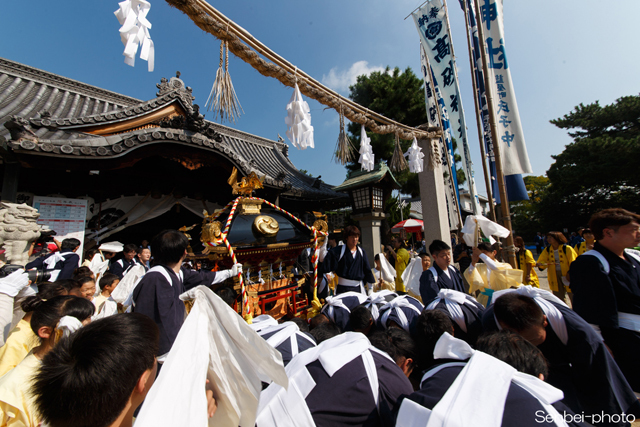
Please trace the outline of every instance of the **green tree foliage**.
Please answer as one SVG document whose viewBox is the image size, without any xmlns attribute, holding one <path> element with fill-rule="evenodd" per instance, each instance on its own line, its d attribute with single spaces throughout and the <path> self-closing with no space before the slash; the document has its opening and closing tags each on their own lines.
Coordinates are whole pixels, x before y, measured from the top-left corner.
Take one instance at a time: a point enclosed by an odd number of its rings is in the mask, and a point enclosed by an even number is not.
<svg viewBox="0 0 640 427">
<path fill-rule="evenodd" d="M 416 126 L 427 123 L 424 88 L 422 79 L 417 77 L 409 67 L 402 73 L 398 67 L 391 70 L 388 66 L 385 71 L 358 76 L 356 84 L 350 86 L 349 98 L 363 106 L 396 121 L 409 126 Z M 393 155 L 395 144 L 395 138 L 393 134 L 382 135 L 369 133 L 372 148 L 376 158 L 376 162 L 383 160 L 389 162 Z M 394 175 L 402 187 L 402 193 L 414 196 L 419 196 L 418 176 L 406 170 Z M 356 123 L 349 123 L 347 129 L 351 140 L 358 152 L 360 146 L 361 125 Z M 400 140 L 403 152 L 407 151 L 413 141 Z M 361 167 L 357 161 L 358 155 L 354 163 L 346 165 L 349 170 L 356 170 Z"/>
<path fill-rule="evenodd" d="M 579 226 L 586 224 L 592 214 L 601 209 L 613 207 L 621 207 L 640 213 L 640 176 L 637 169 L 640 161 L 640 96 L 626 96 L 619 99 L 613 104 L 602 107 L 598 102 L 588 105 L 579 104 L 575 110 L 561 118 L 550 121 L 556 126 L 569 130 L 574 142 L 568 145 L 562 153 L 553 157 L 555 161 L 547 173 L 551 184 L 541 206 L 542 222 L 548 228 L 558 229 L 567 228 L 572 231 Z"/>
<path fill-rule="evenodd" d="M 550 184 L 549 178 L 542 176 L 525 176 L 524 181 L 530 200 L 510 202 L 510 209 L 512 221 L 512 226 L 515 234 L 523 237 L 526 242 L 532 242 L 537 231 L 548 231 L 542 227 L 540 210 L 542 201 L 546 194 Z"/>
</svg>

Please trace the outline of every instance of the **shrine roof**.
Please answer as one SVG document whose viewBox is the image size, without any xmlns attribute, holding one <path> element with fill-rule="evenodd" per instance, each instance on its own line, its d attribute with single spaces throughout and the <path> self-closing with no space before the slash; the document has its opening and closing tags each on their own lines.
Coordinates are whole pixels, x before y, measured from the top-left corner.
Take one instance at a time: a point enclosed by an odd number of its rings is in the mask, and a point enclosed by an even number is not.
<svg viewBox="0 0 640 427">
<path fill-rule="evenodd" d="M 20 156 L 38 155 L 43 156 L 96 159 L 120 157 L 142 146 L 158 143 L 181 144 L 215 152 L 228 160 L 246 176 L 253 171 L 265 178 L 265 184 L 282 190 L 282 195 L 295 198 L 342 199 L 347 203 L 348 196 L 334 191 L 332 186 L 299 171 L 288 158 L 288 145 L 281 141 L 274 141 L 206 120 L 200 113 L 191 91 L 177 76 L 168 80 L 163 78 L 158 87 L 157 98 L 143 101 L 12 61 L 0 57 L 0 125 L 0 136 L 7 140 L 7 146 Z"/>
</svg>

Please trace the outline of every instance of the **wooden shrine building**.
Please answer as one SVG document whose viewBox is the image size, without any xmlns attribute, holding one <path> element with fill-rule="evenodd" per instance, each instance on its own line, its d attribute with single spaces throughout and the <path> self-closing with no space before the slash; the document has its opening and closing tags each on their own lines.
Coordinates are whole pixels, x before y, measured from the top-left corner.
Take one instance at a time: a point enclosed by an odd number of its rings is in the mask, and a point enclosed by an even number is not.
<svg viewBox="0 0 640 427">
<path fill-rule="evenodd" d="M 190 90 L 178 76 L 157 83 L 157 97 L 143 101 L 0 58 L 0 126 L 2 195 L 4 201 L 28 201 L 30 195 L 47 196 L 51 195 L 90 199 L 92 211 L 89 226 L 105 227 L 107 215 L 101 208 L 107 201 L 130 196 L 160 200 L 169 196 L 176 207 L 148 223 L 142 221 L 111 237 L 136 242 L 143 238 L 149 239 L 162 228 L 174 228 L 200 221 L 198 212 L 224 207 L 234 197 L 227 182 L 234 166 L 238 171 L 238 179 L 254 171 L 264 179 L 264 189 L 255 193 L 301 218 L 306 212 L 340 208 L 349 205 L 349 196 L 334 191 L 330 185 L 297 170 L 288 157 L 288 146 L 282 141 L 275 141 L 249 134 L 205 120 Z"/>
</svg>

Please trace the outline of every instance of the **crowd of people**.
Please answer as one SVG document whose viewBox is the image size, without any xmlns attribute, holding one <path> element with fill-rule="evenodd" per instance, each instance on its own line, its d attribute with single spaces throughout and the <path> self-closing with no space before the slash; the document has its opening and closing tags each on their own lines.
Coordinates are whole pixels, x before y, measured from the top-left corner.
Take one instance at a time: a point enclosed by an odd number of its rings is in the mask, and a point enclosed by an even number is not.
<svg viewBox="0 0 640 427">
<path fill-rule="evenodd" d="M 621 209 L 608 209 L 594 214 L 585 230 L 570 244 L 562 233 L 548 232 L 535 259 L 520 237 L 515 238 L 516 261 L 513 269 L 499 243 L 460 236 L 454 245 L 438 240 L 410 249 L 399 236 L 375 257 L 373 266 L 360 246 L 357 226 L 345 227 L 342 244 L 328 243 L 319 250 L 319 287 L 322 305 L 311 318 L 257 316 L 249 326 L 233 308 L 237 300 L 219 286 L 242 271 L 240 263 L 225 271 L 196 270 L 185 264 L 189 242 L 178 230 L 164 230 L 154 237 L 150 246 L 104 244 L 79 267 L 78 240 L 65 238 L 58 251 L 34 261 L 25 268 L 47 268 L 55 272 L 47 282 L 31 283 L 28 272 L 19 269 L 0 280 L 0 426 L 118 426 L 175 425 L 175 413 L 189 420 L 210 420 L 208 425 L 249 426 L 446 426 L 629 425 L 640 413 L 640 371 L 635 356 L 640 348 L 640 256 L 631 249 L 640 245 L 640 215 Z M 540 288 L 536 271 L 546 270 L 550 292 Z M 186 300 L 193 301 L 189 315 Z"/>
</svg>

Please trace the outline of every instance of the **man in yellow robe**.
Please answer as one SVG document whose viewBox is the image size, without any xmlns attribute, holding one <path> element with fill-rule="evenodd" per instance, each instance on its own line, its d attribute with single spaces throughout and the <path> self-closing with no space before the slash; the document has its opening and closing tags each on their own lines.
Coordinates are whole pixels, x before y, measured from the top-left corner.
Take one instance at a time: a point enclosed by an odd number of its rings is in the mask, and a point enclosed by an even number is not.
<svg viewBox="0 0 640 427">
<path fill-rule="evenodd" d="M 478 291 L 477 300 L 481 303 L 486 306 L 491 302 L 492 293 L 495 291 L 522 286 L 523 270 L 513 269 L 511 265 L 507 263 L 503 263 L 496 260 L 497 251 L 490 245 L 486 243 L 480 243 L 478 246 L 473 248 L 472 262 L 469 268 L 464 272 L 464 276 L 467 280 L 470 286 L 469 293 L 473 295 Z"/>
</svg>

